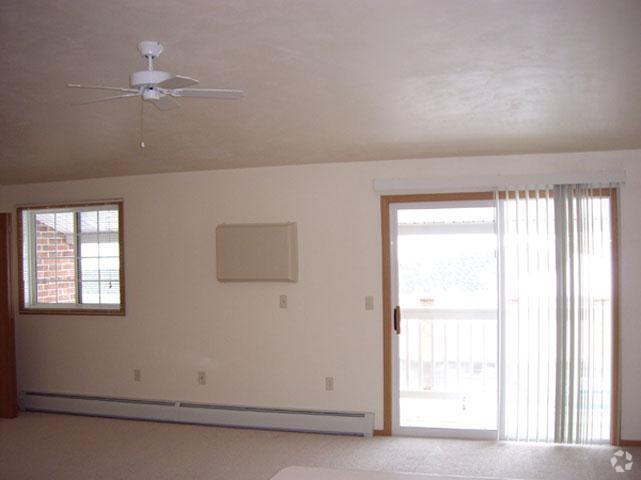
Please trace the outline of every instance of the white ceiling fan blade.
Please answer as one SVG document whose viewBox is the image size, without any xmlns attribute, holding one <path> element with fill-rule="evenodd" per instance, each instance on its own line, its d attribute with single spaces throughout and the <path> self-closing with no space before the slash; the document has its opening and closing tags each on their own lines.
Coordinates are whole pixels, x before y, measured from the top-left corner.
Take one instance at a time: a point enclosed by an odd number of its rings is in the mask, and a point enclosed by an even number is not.
<svg viewBox="0 0 641 480">
<path fill-rule="evenodd" d="M 156 99 L 149 99 L 158 109 L 163 110 L 167 110 L 181 106 L 177 101 L 168 95 L 163 95 Z"/>
<path fill-rule="evenodd" d="M 140 96 L 140 93 L 128 93 L 126 94 L 108 97 L 105 97 L 93 100 L 83 102 L 75 103 L 71 104 L 74 106 L 90 104 L 108 101 L 124 98 Z"/>
<path fill-rule="evenodd" d="M 67 84 L 67 87 L 72 88 L 94 89 L 97 90 L 105 90 L 114 91 L 129 92 L 133 93 L 134 92 L 138 93 L 139 90 L 131 88 L 116 87 L 97 85 L 91 85 L 71 84 Z"/>
<path fill-rule="evenodd" d="M 157 84 L 156 86 L 167 89 L 174 89 L 188 87 L 198 84 L 200 82 L 197 80 L 189 77 L 178 75 L 176 75 Z"/>
<path fill-rule="evenodd" d="M 180 88 L 169 91 L 173 96 L 190 97 L 213 98 L 226 99 L 238 99 L 244 96 L 244 92 L 242 90 L 220 89 L 194 88 Z"/>
</svg>

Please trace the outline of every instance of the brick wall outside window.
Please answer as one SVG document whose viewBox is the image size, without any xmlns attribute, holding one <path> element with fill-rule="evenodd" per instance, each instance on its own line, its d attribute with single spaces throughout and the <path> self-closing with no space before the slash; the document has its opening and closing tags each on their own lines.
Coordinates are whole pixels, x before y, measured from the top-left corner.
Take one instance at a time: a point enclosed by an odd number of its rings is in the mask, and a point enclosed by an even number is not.
<svg viewBox="0 0 641 480">
<path fill-rule="evenodd" d="M 37 282 L 37 303 L 76 303 L 76 262 L 75 258 L 76 252 L 73 234 L 67 234 L 56 230 L 42 222 L 36 221 L 36 260 Z"/>
</svg>

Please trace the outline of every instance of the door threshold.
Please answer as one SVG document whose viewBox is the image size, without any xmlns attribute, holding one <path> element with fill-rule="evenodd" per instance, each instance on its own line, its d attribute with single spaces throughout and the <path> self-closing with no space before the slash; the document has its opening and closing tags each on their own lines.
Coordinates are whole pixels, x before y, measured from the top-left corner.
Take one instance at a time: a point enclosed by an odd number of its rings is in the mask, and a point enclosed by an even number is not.
<svg viewBox="0 0 641 480">
<path fill-rule="evenodd" d="M 498 430 L 467 429 L 441 428 L 407 427 L 400 427 L 393 430 L 393 436 L 404 436 L 413 437 L 436 438 L 470 440 L 481 440 L 498 441 Z"/>
</svg>

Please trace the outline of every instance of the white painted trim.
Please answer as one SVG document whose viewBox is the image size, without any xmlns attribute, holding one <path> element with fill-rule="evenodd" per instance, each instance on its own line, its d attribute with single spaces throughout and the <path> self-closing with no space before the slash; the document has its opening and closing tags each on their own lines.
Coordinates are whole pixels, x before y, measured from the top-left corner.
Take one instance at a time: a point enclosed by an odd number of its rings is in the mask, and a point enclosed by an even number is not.
<svg viewBox="0 0 641 480">
<path fill-rule="evenodd" d="M 495 309 L 447 309 L 425 308 L 426 307 L 412 308 L 407 307 L 403 309 L 403 314 L 407 320 L 429 320 L 433 319 L 440 320 L 457 319 L 474 320 L 496 320 L 499 312 Z"/>
<path fill-rule="evenodd" d="M 511 187 L 531 187 L 547 185 L 576 184 L 592 184 L 625 183 L 626 177 L 626 172 L 621 170 L 611 171 L 588 172 L 582 173 L 564 173 L 521 175 L 503 175 L 464 177 L 392 178 L 373 179 L 373 191 L 386 195 L 393 194 L 441 193 L 452 192 L 489 191 Z"/>
<path fill-rule="evenodd" d="M 397 243 L 398 235 L 398 211 L 404 204 L 393 203 L 389 205 L 390 255 L 390 264 L 391 310 L 389 318 L 393 318 L 395 306 L 399 304 L 398 257 Z M 392 385 L 392 406 L 391 410 L 392 416 L 392 435 L 401 435 L 400 428 L 400 411 L 399 406 L 400 384 L 399 377 L 400 373 L 399 350 L 399 335 L 392 329 L 391 337 Z M 401 329 L 404 327 L 401 322 Z M 419 204 L 410 204 L 413 205 L 421 205 Z"/>
<path fill-rule="evenodd" d="M 372 436 L 374 427 L 374 414 L 370 412 L 348 412 L 266 408 L 209 404 L 192 402 L 105 397 L 57 393 L 29 392 L 21 392 L 20 407 L 25 410 L 131 419 L 152 420 L 179 423 L 293 431 Z"/>
<path fill-rule="evenodd" d="M 479 224 L 400 224 L 398 227 L 398 235 L 441 235 L 464 234 L 477 234 L 494 233 L 495 229 L 494 225 L 490 223 Z"/>
<path fill-rule="evenodd" d="M 496 441 L 498 438 L 498 432 L 496 429 L 492 430 L 470 429 L 469 428 L 463 429 L 451 428 L 453 429 L 443 428 L 404 427 L 399 427 L 395 435 L 414 437 L 445 438 L 459 439 L 476 440 L 487 440 Z"/>
<path fill-rule="evenodd" d="M 447 475 L 428 473 L 417 473 L 374 471 L 335 469 L 312 467 L 289 466 L 279 471 L 271 480 L 383 480 L 518 480 L 512 478 L 500 477 L 451 475 Z"/>
<path fill-rule="evenodd" d="M 459 208 L 469 208 L 488 207 L 488 200 L 433 200 L 428 202 L 402 202 L 402 210 L 409 210 L 414 209 L 423 210 L 436 209 Z"/>
</svg>

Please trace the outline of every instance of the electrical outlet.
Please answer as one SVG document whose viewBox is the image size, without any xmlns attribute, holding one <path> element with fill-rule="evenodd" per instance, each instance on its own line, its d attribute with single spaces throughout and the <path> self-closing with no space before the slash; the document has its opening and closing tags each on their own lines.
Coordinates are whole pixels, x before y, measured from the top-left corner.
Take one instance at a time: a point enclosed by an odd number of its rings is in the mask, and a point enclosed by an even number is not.
<svg viewBox="0 0 641 480">
<path fill-rule="evenodd" d="M 285 294 L 279 296 L 279 307 L 282 309 L 286 309 L 288 304 L 287 295 L 283 295 Z"/>
<path fill-rule="evenodd" d="M 133 372 L 134 381 L 137 382 L 141 382 L 141 370 L 139 369 L 134 369 Z"/>
<path fill-rule="evenodd" d="M 328 391 L 333 391 L 334 389 L 334 377 L 325 377 L 325 390 Z"/>
<path fill-rule="evenodd" d="M 374 308 L 374 297 L 372 296 L 366 296 L 365 299 L 365 310 L 373 310 Z"/>
<path fill-rule="evenodd" d="M 204 371 L 200 371 L 199 370 L 197 379 L 199 385 L 205 385 L 206 383 L 206 374 Z"/>
</svg>

